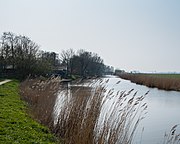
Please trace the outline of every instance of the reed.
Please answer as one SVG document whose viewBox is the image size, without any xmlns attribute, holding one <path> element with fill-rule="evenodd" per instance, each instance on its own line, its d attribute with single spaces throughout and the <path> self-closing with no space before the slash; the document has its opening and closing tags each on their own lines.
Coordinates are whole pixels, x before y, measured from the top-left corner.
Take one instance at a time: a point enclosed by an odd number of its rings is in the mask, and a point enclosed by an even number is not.
<svg viewBox="0 0 180 144">
<path fill-rule="evenodd" d="M 124 79 L 130 80 L 132 82 L 137 84 L 144 85 L 150 87 L 155 87 L 159 89 L 167 90 L 171 90 L 180 91 L 180 80 L 179 78 L 169 77 L 164 77 L 156 75 L 140 74 L 135 74 L 125 73 L 123 74 L 118 74 L 118 76 Z"/>
<path fill-rule="evenodd" d="M 180 125 L 174 125 L 169 132 L 170 133 L 165 133 L 164 137 L 164 141 L 163 144 L 179 144 L 180 142 L 180 133 L 176 132 L 179 130 L 180 130 L 178 126 Z"/>
<path fill-rule="evenodd" d="M 148 93 L 141 96 L 137 96 L 137 92 L 134 92 L 134 90 L 127 91 L 119 91 L 117 92 L 113 89 L 107 90 L 106 85 L 109 81 L 103 82 L 101 79 L 94 84 L 91 83 L 87 86 L 73 86 L 69 87 L 65 90 L 63 89 L 63 85 L 61 84 L 59 79 L 49 79 L 44 81 L 37 79 L 32 80 L 28 79 L 22 83 L 20 87 L 21 91 L 21 95 L 24 100 L 28 103 L 31 109 L 31 113 L 37 120 L 43 124 L 47 125 L 54 134 L 61 139 L 61 143 L 70 144 L 94 144 L 104 144 L 108 143 L 115 144 L 129 144 L 133 143 L 133 138 L 139 124 L 146 114 L 147 104 L 143 102 L 144 98 Z M 54 118 L 55 103 L 58 93 L 60 97 L 62 91 L 69 91 L 65 94 L 63 103 L 62 101 L 63 106 L 59 110 L 58 120 L 55 123 Z M 112 104 L 108 107 L 104 106 L 109 102 Z M 70 96 L 68 93 L 70 90 Z"/>
<path fill-rule="evenodd" d="M 67 100 L 64 107 L 60 111 L 59 118 L 54 133 L 63 139 L 63 143 L 72 144 L 74 143 L 79 144 L 85 143 L 88 144 L 103 144 L 108 143 L 115 144 L 117 143 L 128 144 L 132 143 L 134 134 L 140 121 L 142 120 L 146 110 L 147 104 L 142 102 L 146 94 L 142 96 L 137 97 L 135 92 L 132 96 L 133 90 L 126 92 L 117 92 L 115 93 L 113 89 L 106 91 L 106 84 L 102 83 L 101 85 L 100 82 L 96 88 L 88 87 L 81 86 L 78 90 L 71 87 L 70 89 L 72 95 Z M 108 113 L 104 106 L 110 99 L 114 101 L 112 105 L 108 109 Z"/>
<path fill-rule="evenodd" d="M 27 79 L 23 82 L 20 85 L 20 92 L 21 98 L 27 102 L 29 107 L 29 109 L 28 114 L 29 112 L 31 116 L 42 124 L 47 125 L 47 126 L 52 128 L 54 122 L 52 112 L 53 114 L 54 109 L 53 109 L 55 104 L 56 96 L 60 87 L 60 79 L 58 78 L 51 78 L 46 80 L 42 80 L 42 79 L 37 78 L 35 79 Z"/>
</svg>

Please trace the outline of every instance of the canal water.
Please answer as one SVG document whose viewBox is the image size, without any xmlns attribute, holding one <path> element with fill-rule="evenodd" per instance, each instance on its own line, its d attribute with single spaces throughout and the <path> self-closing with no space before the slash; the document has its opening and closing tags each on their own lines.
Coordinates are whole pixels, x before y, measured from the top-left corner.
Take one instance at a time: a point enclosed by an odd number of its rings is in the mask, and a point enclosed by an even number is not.
<svg viewBox="0 0 180 144">
<path fill-rule="evenodd" d="M 145 102 L 147 103 L 148 107 L 148 112 L 146 115 L 145 119 L 142 120 L 140 124 L 136 135 L 135 136 L 134 143 L 137 144 L 141 143 L 144 144 L 159 144 L 163 143 L 164 137 L 165 132 L 169 132 L 172 127 L 177 124 L 180 124 L 180 92 L 160 90 L 156 88 L 149 88 L 145 86 L 139 85 L 138 85 L 127 80 L 124 80 L 120 78 L 113 76 L 108 76 L 108 77 L 104 79 L 109 79 L 109 82 L 108 87 L 114 87 L 114 89 L 119 90 L 128 90 L 133 89 L 136 91 L 138 91 L 138 95 L 142 95 L 148 91 L 149 91 L 148 95 L 145 98 Z M 121 82 L 118 86 L 113 84 L 120 80 Z M 142 134 L 142 129 L 144 129 L 143 133 Z"/>
<path fill-rule="evenodd" d="M 138 85 L 127 80 L 125 80 L 115 76 L 107 76 L 102 79 L 105 81 L 109 80 L 107 84 L 107 89 L 113 88 L 115 92 L 116 91 L 128 91 L 132 89 L 133 89 L 138 92 L 137 95 L 143 95 L 148 91 L 149 91 L 148 95 L 145 97 L 144 101 L 147 103 L 148 107 L 147 112 L 148 112 L 145 117 L 140 123 L 136 132 L 133 142 L 133 144 L 162 144 L 164 139 L 165 132 L 169 132 L 172 127 L 177 124 L 180 124 L 180 92 L 160 90 L 156 88 L 149 88 L 145 86 L 139 85 Z M 61 95 L 57 100 L 56 102 L 56 106 L 63 106 L 62 104 L 63 98 Z M 119 81 L 122 81 L 118 84 L 115 84 Z M 66 92 L 70 93 L 70 90 Z M 58 112 L 56 112 L 56 115 L 58 115 Z"/>
</svg>

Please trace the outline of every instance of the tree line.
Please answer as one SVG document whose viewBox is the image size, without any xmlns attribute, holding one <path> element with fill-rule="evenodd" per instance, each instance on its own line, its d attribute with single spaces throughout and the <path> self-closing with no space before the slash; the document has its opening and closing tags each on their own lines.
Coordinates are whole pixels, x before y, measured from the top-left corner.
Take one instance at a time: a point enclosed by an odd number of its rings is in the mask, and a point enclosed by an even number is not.
<svg viewBox="0 0 180 144">
<path fill-rule="evenodd" d="M 0 48 L 0 69 L 1 75 L 6 76 L 14 76 L 22 78 L 26 77 L 29 75 L 43 75 L 49 72 L 52 68 L 51 61 L 48 56 L 46 59 L 42 56 L 46 53 L 44 52 L 39 50 L 39 45 L 32 41 L 29 37 L 21 35 L 17 35 L 13 33 L 9 32 L 4 32 L 1 37 Z M 50 54 L 53 55 L 53 53 Z"/>
<path fill-rule="evenodd" d="M 81 49 L 76 52 L 72 49 L 67 49 L 69 50 L 63 50 L 61 54 L 60 55 L 62 61 L 62 65 L 65 65 L 67 68 L 68 75 L 79 75 L 83 77 L 90 76 L 99 76 L 103 74 L 105 66 L 103 62 L 103 59 L 95 53 L 89 52 L 82 49 Z"/>
<path fill-rule="evenodd" d="M 73 75 L 77 75 L 82 77 L 93 76 L 100 76 L 107 70 L 108 66 L 105 65 L 102 58 L 98 54 L 86 51 L 82 49 L 75 51 L 72 49 L 63 50 L 60 54 L 53 52 L 48 52 L 40 50 L 40 46 L 28 37 L 23 35 L 18 35 L 11 32 L 4 32 L 1 37 L 0 44 L 0 77 L 6 76 L 10 76 L 14 77 L 25 78 L 29 75 L 34 76 L 44 75 L 43 76 L 61 72 L 64 70 L 64 75 L 67 77 Z"/>
</svg>

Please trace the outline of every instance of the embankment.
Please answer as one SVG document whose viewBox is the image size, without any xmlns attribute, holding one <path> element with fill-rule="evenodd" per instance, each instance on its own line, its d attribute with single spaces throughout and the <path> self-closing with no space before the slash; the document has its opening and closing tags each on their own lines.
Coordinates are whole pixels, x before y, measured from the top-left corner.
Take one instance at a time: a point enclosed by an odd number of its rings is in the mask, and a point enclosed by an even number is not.
<svg viewBox="0 0 180 144">
<path fill-rule="evenodd" d="M 56 143 L 56 138 L 51 134 L 47 128 L 41 125 L 32 119 L 27 113 L 27 108 L 25 102 L 22 101 L 19 94 L 19 82 L 17 81 L 13 81 L 8 83 L 7 83 L 0 86 L 0 143 Z"/>
<path fill-rule="evenodd" d="M 155 87 L 159 89 L 168 90 L 180 91 L 180 78 L 172 77 L 168 76 L 170 77 L 159 75 L 153 74 L 133 74 L 127 73 L 123 73 L 121 74 L 117 74 L 119 77 L 124 79 L 129 80 L 134 83 L 138 84 L 143 85 L 154 88 Z"/>
</svg>

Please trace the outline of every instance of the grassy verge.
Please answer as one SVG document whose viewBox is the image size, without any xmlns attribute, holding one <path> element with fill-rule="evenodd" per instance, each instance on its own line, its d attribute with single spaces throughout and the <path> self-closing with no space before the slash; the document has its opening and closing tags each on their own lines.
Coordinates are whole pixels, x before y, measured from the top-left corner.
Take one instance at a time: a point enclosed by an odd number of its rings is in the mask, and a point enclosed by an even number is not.
<svg viewBox="0 0 180 144">
<path fill-rule="evenodd" d="M 145 85 L 149 87 L 154 87 L 165 90 L 171 90 L 180 91 L 180 75 L 178 74 L 136 74 L 125 73 L 121 74 L 116 74 L 120 77 L 124 79 L 130 80 L 130 81 L 138 84 Z"/>
<path fill-rule="evenodd" d="M 26 110 L 26 106 L 24 102 L 20 99 L 19 92 L 19 82 L 15 81 L 5 84 L 0 86 L 0 143 L 7 143 L 5 144 L 12 143 L 55 143 L 56 141 L 55 137 L 51 134 L 47 128 L 39 124 L 33 120 L 27 115 Z"/>
</svg>

